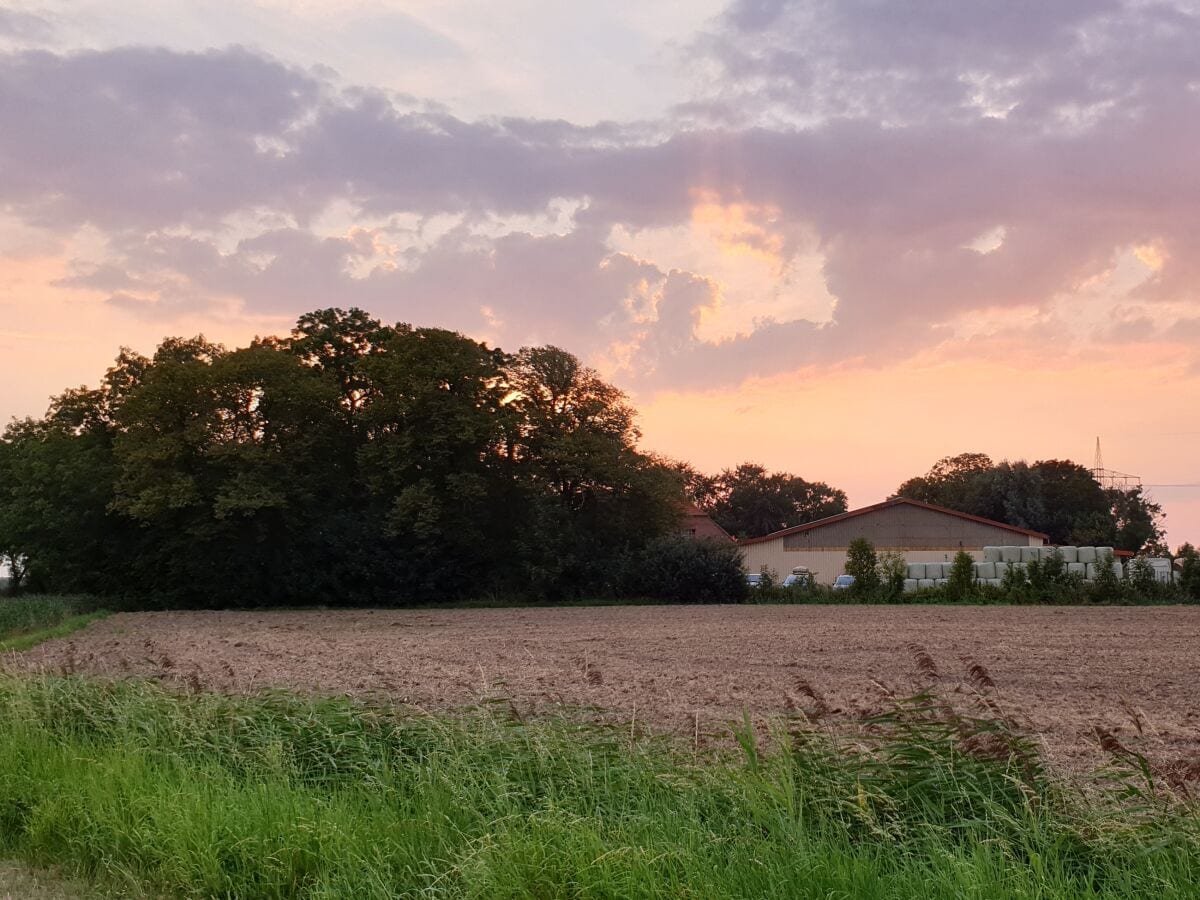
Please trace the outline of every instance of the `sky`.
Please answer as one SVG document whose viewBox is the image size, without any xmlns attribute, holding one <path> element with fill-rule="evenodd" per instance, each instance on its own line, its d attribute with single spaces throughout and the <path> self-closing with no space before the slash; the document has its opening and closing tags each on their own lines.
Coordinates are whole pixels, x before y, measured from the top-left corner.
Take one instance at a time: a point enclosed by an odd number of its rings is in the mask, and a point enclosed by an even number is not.
<svg viewBox="0 0 1200 900">
<path fill-rule="evenodd" d="M 1200 60 L 1200 3 L 1183 0 L 715 0 L 576 3 L 482 0 L 301 0 L 0 2 L 0 417 L 41 415 L 51 393 L 97 380 L 123 344 L 148 353 L 163 336 L 201 334 L 233 346 L 287 329 L 305 310 L 359 305 L 385 320 L 448 327 L 508 349 L 548 342 L 573 351 L 627 392 L 641 412 L 642 446 L 712 471 L 750 460 L 844 488 L 853 507 L 877 502 L 941 457 L 971 450 L 1009 459 L 1069 458 L 1089 465 L 1099 435 L 1107 464 L 1156 485 L 1200 484 Z M 1200 488 L 1150 487 L 1164 507 L 1170 543 L 1200 542 Z"/>
</svg>

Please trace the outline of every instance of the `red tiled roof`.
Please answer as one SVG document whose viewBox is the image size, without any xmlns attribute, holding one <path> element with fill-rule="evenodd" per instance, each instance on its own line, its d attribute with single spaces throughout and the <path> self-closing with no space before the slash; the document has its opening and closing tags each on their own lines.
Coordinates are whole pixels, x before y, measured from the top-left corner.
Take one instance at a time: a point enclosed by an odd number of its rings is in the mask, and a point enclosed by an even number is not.
<svg viewBox="0 0 1200 900">
<path fill-rule="evenodd" d="M 743 539 L 737 542 L 742 545 L 762 542 L 815 529 L 838 522 L 864 515 L 894 506 L 904 504 L 952 516 L 1031 537 L 1036 537 L 1048 542 L 1050 537 L 1043 533 L 1015 526 L 924 502 L 902 497 L 898 497 L 869 506 L 836 515 L 805 524 L 784 529 L 764 536 Z"/>
<path fill-rule="evenodd" d="M 736 542 L 735 538 L 722 527 L 702 508 L 694 503 L 684 503 L 682 509 L 683 518 L 695 520 L 702 519 L 703 523 L 697 523 L 696 535 L 703 537 L 714 537 L 727 540 L 732 543 Z M 707 531 L 707 535 L 701 533 Z"/>
</svg>

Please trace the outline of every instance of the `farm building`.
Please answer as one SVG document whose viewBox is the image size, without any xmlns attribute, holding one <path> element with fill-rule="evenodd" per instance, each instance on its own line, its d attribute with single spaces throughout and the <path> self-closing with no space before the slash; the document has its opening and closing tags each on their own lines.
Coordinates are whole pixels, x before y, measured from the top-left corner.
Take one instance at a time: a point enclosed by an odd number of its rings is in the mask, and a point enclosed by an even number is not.
<svg viewBox="0 0 1200 900">
<path fill-rule="evenodd" d="M 983 560 L 983 547 L 1002 545 L 1043 546 L 1049 538 L 1045 534 L 906 498 L 895 498 L 884 502 L 762 536 L 739 541 L 748 572 L 760 572 L 767 568 L 782 576 L 799 566 L 807 567 L 819 582 L 828 584 L 843 573 L 850 541 L 864 537 L 873 544 L 878 552 L 894 551 L 902 554 L 908 562 L 949 562 L 960 549 L 968 552 L 977 560 Z"/>
<path fill-rule="evenodd" d="M 681 534 L 685 537 L 696 539 L 707 539 L 730 543 L 734 542 L 734 538 L 717 523 L 701 508 L 695 504 L 686 504 L 682 511 Z"/>
</svg>

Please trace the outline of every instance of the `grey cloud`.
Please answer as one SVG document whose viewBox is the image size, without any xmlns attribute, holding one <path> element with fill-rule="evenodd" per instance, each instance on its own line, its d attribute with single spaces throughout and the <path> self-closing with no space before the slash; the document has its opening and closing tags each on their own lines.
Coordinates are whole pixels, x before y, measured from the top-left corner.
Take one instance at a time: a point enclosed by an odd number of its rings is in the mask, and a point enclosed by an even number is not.
<svg viewBox="0 0 1200 900">
<path fill-rule="evenodd" d="M 773 109 L 806 117 L 867 117 L 899 124 L 949 117 L 977 117 L 989 109 L 1015 108 L 1011 114 L 1044 124 L 1069 106 L 1086 107 L 1111 101 L 1119 109 L 1135 108 L 1150 94 L 1160 89 L 1178 90 L 1178 75 L 1196 76 L 1198 62 L 1193 51 L 1200 28 L 1195 10 L 1182 3 L 1144 3 L 1133 0 L 1014 0 L 1000 4 L 989 0 L 800 0 L 788 3 L 739 0 L 694 49 L 711 55 L 724 69 L 713 94 L 724 96 L 724 114 L 743 116 Z"/>
<path fill-rule="evenodd" d="M 118 273 L 107 266 L 82 276 L 76 286 L 127 285 L 141 290 L 120 292 L 111 302 L 134 309 L 148 291 L 159 313 L 184 299 L 208 296 L 241 297 L 251 313 L 285 314 L 333 304 L 363 306 L 386 318 L 496 334 L 507 347 L 535 341 L 565 345 L 584 355 L 601 352 L 615 342 L 639 340 L 649 316 L 656 338 L 671 346 L 670 332 L 678 330 L 682 339 L 690 341 L 699 306 L 712 303 L 712 285 L 685 273 L 667 273 L 652 264 L 609 250 L 602 234 L 582 227 L 566 235 L 541 236 L 518 232 L 486 240 L 461 228 L 449 233 L 406 268 L 374 264 L 366 276 L 351 276 L 350 264 L 372 258 L 371 237 L 322 238 L 300 229 L 277 229 L 240 242 L 233 252 L 223 253 L 208 240 L 159 234 L 129 239 L 111 249 L 124 265 Z M 640 291 L 665 297 L 661 306 L 638 307 Z M 693 282 L 704 284 L 703 291 L 686 291 Z"/>
<path fill-rule="evenodd" d="M 106 226 L 165 224 L 219 216 L 256 203 L 276 202 L 303 194 L 304 187 L 286 178 L 284 167 L 255 141 L 283 137 L 315 103 L 321 86 L 313 79 L 241 49 L 189 55 L 159 49 L 133 48 L 62 56 L 46 52 L 26 52 L 0 57 L 0 192 L 2 200 L 38 221 L 72 223 L 88 221 Z"/>
</svg>

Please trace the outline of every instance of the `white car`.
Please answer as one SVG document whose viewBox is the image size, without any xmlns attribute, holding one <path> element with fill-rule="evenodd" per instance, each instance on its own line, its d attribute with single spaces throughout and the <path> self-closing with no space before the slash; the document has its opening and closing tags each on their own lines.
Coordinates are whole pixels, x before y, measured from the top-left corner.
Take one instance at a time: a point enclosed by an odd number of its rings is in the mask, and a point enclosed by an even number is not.
<svg viewBox="0 0 1200 900">
<path fill-rule="evenodd" d="M 855 577 L 850 575 L 839 575 L 835 580 L 832 586 L 833 590 L 847 590 L 851 588 L 855 582 Z"/>
</svg>

